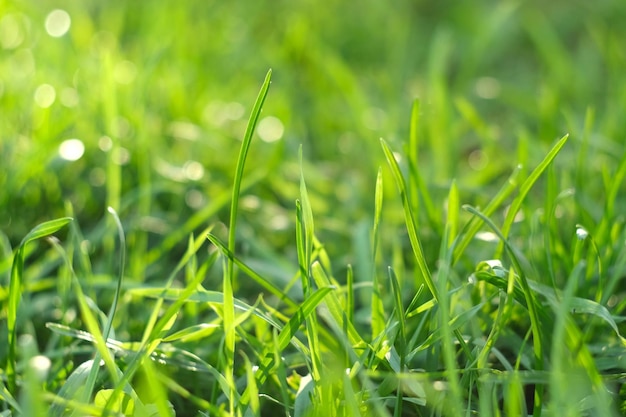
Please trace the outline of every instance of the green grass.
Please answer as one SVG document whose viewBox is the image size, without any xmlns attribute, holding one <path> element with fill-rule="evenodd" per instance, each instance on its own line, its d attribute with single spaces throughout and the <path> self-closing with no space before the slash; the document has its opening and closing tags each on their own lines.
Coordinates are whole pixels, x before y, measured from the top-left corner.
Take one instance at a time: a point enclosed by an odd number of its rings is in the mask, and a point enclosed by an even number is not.
<svg viewBox="0 0 626 417">
<path fill-rule="evenodd" d="M 617 416 L 626 413 L 624 313 L 626 309 L 626 148 L 624 144 L 626 4 L 612 0 L 585 2 L 374 2 L 255 2 L 90 1 L 64 5 L 48 1 L 0 1 L 0 363 L 0 416 L 487 416 Z M 69 31 L 57 38 L 49 13 L 60 6 L 72 17 Z M 61 150 L 77 138 L 85 149 L 76 160 Z"/>
</svg>

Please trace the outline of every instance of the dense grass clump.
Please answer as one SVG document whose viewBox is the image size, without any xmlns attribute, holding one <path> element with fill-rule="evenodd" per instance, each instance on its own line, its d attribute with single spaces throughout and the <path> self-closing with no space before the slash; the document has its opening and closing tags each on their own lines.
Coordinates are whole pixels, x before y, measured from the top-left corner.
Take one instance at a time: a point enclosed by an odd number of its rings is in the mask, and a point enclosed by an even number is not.
<svg viewBox="0 0 626 417">
<path fill-rule="evenodd" d="M 624 314 L 626 307 L 626 152 L 624 140 L 626 5 L 616 1 L 580 2 L 393 2 L 281 2 L 179 3 L 153 0 L 140 2 L 92 1 L 61 5 L 51 2 L 0 2 L 0 341 L 0 413 L 4 416 L 519 416 L 616 416 L 626 413 Z"/>
</svg>

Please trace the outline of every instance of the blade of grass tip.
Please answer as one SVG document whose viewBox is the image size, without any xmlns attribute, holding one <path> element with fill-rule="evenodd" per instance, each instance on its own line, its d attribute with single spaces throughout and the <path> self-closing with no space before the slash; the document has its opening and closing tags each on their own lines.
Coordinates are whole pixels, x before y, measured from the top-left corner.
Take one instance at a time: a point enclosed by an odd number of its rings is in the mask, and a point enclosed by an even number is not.
<svg viewBox="0 0 626 417">
<path fill-rule="evenodd" d="M 504 238 L 500 243 L 496 251 L 495 257 L 499 258 L 503 252 L 505 243 L 516 216 L 525 198 L 532 187 L 541 175 L 554 159 L 565 144 L 569 138 L 569 134 L 566 134 L 555 144 L 542 161 L 531 173 L 527 179 L 521 185 L 519 193 L 512 203 L 507 212 L 501 231 Z"/>
<path fill-rule="evenodd" d="M 431 292 L 434 298 L 438 300 L 438 292 L 433 282 L 430 271 L 426 263 L 421 244 L 416 232 L 417 229 L 415 220 L 411 208 L 409 204 L 408 195 L 404 178 L 401 172 L 397 161 L 392 151 L 382 137 L 380 140 L 386 158 L 391 169 L 397 186 L 400 192 L 402 203 L 404 208 L 405 220 L 413 252 L 421 274 L 428 288 Z"/>
<path fill-rule="evenodd" d="M 373 340 L 381 334 L 385 328 L 384 309 L 380 292 L 381 287 L 376 270 L 376 261 L 378 249 L 379 237 L 379 230 L 382 216 L 383 196 L 383 184 L 382 167 L 379 167 L 376 181 L 375 196 L 375 204 L 374 221 L 372 233 L 372 249 L 371 262 L 373 285 L 371 306 L 372 314 L 372 334 L 371 339 Z"/>
<path fill-rule="evenodd" d="M 501 230 L 494 224 L 492 220 L 476 209 L 468 205 L 464 205 L 463 208 L 472 214 L 481 218 L 484 223 L 498 236 L 508 253 L 514 268 L 518 273 L 519 280 L 524 294 L 531 323 L 531 328 L 533 335 L 533 345 L 536 365 L 536 370 L 542 371 L 544 367 L 543 346 L 541 327 L 538 315 L 537 307 L 539 304 L 535 297 L 517 257 L 512 247 Z M 540 417 L 543 405 L 543 388 L 539 384 L 535 386 L 535 398 L 534 417 Z"/>
<path fill-rule="evenodd" d="M 236 228 L 240 191 L 245 163 L 255 128 L 271 82 L 271 68 L 267 73 L 250 115 L 238 158 L 233 186 L 229 225 L 228 248 L 231 253 L 235 253 L 236 239 Z M 234 263 L 233 259 L 227 259 L 223 280 L 224 304 L 224 315 L 223 319 L 225 335 L 225 346 L 226 363 L 225 376 L 231 388 L 229 399 L 229 409 L 231 413 L 235 414 L 235 403 L 236 387 L 233 373 L 235 346 L 234 310 L 233 289 L 235 282 L 235 274 Z"/>
<path fill-rule="evenodd" d="M 17 387 L 16 380 L 17 348 L 16 344 L 17 336 L 17 331 L 16 327 L 18 310 L 23 289 L 23 272 L 25 260 L 25 248 L 27 244 L 35 240 L 51 235 L 69 223 L 73 218 L 65 217 L 42 223 L 33 228 L 22 240 L 15 253 L 11 269 L 8 299 L 7 314 L 7 344 L 8 346 L 7 359 L 5 370 L 7 378 L 8 389 L 11 394 L 15 395 Z"/>
<path fill-rule="evenodd" d="M 487 205 L 482 212 L 487 216 L 491 216 L 497 208 L 501 206 L 506 199 L 517 187 L 518 179 L 522 172 L 522 166 L 519 164 L 501 188 Z M 483 224 L 479 217 L 473 217 L 467 225 L 467 232 L 463 236 L 460 241 L 455 247 L 452 265 L 455 265 L 461 257 L 467 247 L 471 242 L 474 237 L 479 231 Z"/>
</svg>

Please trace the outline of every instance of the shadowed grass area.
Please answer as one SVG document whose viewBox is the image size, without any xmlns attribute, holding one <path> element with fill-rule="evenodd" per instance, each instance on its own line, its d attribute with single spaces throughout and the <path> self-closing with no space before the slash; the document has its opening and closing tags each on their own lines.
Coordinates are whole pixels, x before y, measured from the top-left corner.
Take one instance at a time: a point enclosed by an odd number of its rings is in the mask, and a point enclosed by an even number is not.
<svg viewBox="0 0 626 417">
<path fill-rule="evenodd" d="M 4 416 L 76 415 L 177 416 L 616 416 L 624 413 L 624 327 L 626 255 L 626 150 L 624 144 L 626 4 L 619 2 L 414 2 L 250 2 L 88 1 L 63 5 L 49 1 L 0 1 L 0 341 L 0 412 Z"/>
</svg>

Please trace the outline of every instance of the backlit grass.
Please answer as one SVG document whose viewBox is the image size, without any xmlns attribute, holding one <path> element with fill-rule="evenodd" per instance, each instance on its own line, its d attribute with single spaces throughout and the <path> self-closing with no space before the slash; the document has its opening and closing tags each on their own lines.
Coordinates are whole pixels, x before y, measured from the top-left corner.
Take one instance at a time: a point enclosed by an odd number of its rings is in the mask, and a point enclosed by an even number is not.
<svg viewBox="0 0 626 417">
<path fill-rule="evenodd" d="M 5 2 L 0 4 L 0 334 L 0 408 L 3 416 L 513 416 L 616 416 L 624 413 L 624 314 L 626 153 L 623 138 L 626 5 L 615 1 L 583 2 L 415 3 L 285 2 L 177 3 L 155 0 L 140 2 Z"/>
</svg>

